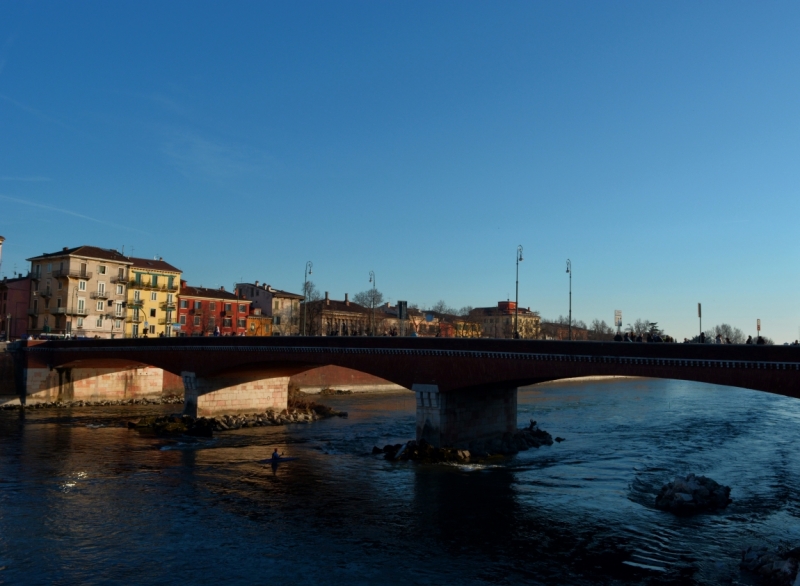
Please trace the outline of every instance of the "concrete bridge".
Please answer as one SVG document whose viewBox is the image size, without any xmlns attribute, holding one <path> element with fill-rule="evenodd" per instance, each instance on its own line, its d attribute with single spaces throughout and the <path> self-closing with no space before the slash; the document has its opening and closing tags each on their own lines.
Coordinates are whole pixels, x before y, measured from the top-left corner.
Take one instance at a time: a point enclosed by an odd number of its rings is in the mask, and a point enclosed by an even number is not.
<svg viewBox="0 0 800 586">
<path fill-rule="evenodd" d="M 417 436 L 438 445 L 460 446 L 516 429 L 517 408 L 516 393 L 519 386 L 567 378 L 606 375 L 649 377 L 688 380 L 750 389 L 800 398 L 800 347 L 784 346 L 668 344 L 431 338 L 298 337 L 240 338 L 175 338 L 36 342 L 20 342 L 14 348 L 17 389 L 22 403 L 74 398 L 76 389 L 88 385 L 112 399 L 127 385 L 146 388 L 148 373 L 157 369 L 179 376 L 183 384 L 186 413 L 197 416 L 286 409 L 289 376 L 325 365 L 335 365 L 369 373 L 415 391 L 417 403 Z"/>
</svg>

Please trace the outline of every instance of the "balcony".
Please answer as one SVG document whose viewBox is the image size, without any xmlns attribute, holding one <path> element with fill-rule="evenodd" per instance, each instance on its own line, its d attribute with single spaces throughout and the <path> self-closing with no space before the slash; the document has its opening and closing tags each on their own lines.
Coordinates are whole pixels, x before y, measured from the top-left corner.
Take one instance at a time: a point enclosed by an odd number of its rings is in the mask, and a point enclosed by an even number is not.
<svg viewBox="0 0 800 586">
<path fill-rule="evenodd" d="M 127 316 L 125 319 L 126 323 L 135 323 L 137 324 L 143 322 L 144 320 L 143 316 L 139 315 L 135 315 L 131 316 Z"/>
<path fill-rule="evenodd" d="M 171 324 L 172 322 L 172 320 L 166 320 L 166 318 L 159 318 L 158 321 L 158 325 L 164 325 Z"/>
<path fill-rule="evenodd" d="M 164 302 L 160 304 L 160 308 L 165 311 L 175 311 L 177 307 L 175 303 L 173 301 L 172 303 L 168 302 Z"/>
<path fill-rule="evenodd" d="M 93 274 L 92 272 L 87 271 L 64 269 L 60 269 L 52 272 L 52 276 L 56 278 L 64 278 L 87 279 L 91 279 Z"/>
<path fill-rule="evenodd" d="M 52 290 L 48 289 L 45 289 L 47 290 L 41 292 L 37 292 L 39 296 L 43 297 L 44 298 L 48 298 L 52 297 Z"/>
<path fill-rule="evenodd" d="M 37 309 L 29 309 L 27 313 L 30 316 L 34 317 L 38 317 L 39 313 Z"/>
<path fill-rule="evenodd" d="M 68 314 L 80 316 L 85 316 L 89 313 L 88 312 L 87 308 L 83 307 L 83 308 L 79 307 L 79 308 L 69 311 Z"/>
<path fill-rule="evenodd" d="M 112 277 L 108 280 L 112 283 L 119 283 L 126 284 L 128 281 L 127 277 L 114 276 L 116 277 Z"/>
<path fill-rule="evenodd" d="M 55 314 L 56 315 L 65 315 L 69 312 L 67 312 L 67 308 L 63 307 L 57 307 L 52 309 L 51 313 Z"/>
<path fill-rule="evenodd" d="M 103 291 L 99 291 L 95 292 L 91 292 L 90 297 L 93 299 L 98 299 L 103 300 L 108 299 L 109 295 L 107 292 Z"/>
<path fill-rule="evenodd" d="M 144 304 L 144 300 L 142 299 L 136 299 L 128 301 L 127 302 L 127 306 L 130 308 L 141 308 Z"/>
</svg>

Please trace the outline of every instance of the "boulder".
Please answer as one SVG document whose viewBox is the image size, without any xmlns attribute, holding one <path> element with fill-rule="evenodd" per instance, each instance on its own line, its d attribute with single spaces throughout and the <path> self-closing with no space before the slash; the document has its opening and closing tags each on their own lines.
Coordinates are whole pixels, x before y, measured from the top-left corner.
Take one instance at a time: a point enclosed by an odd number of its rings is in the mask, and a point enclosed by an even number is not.
<svg viewBox="0 0 800 586">
<path fill-rule="evenodd" d="M 678 477 L 673 481 L 663 486 L 655 500 L 655 506 L 660 509 L 669 511 L 678 514 L 691 514 L 700 512 L 713 511 L 725 508 L 731 502 L 730 495 L 730 487 L 722 486 L 715 481 L 704 476 L 698 476 L 690 474 L 685 477 Z"/>
</svg>

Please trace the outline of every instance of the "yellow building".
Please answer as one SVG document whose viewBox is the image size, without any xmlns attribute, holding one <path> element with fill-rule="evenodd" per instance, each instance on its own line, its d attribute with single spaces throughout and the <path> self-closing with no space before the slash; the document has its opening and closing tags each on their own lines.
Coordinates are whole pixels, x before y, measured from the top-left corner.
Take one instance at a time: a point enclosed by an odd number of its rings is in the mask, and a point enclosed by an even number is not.
<svg viewBox="0 0 800 586">
<path fill-rule="evenodd" d="M 180 289 L 181 270 L 159 259 L 131 258 L 127 259 L 134 263 L 129 268 L 129 277 L 127 291 L 127 306 L 125 330 L 126 337 L 169 337 L 174 335 L 173 324 L 177 322 L 177 296 Z"/>
</svg>

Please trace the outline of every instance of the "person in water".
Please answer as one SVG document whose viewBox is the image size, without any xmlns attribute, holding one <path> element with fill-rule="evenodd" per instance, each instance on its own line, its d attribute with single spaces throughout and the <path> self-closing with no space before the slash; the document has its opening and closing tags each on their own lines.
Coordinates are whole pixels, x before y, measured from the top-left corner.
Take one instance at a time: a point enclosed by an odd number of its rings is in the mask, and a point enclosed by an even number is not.
<svg viewBox="0 0 800 586">
<path fill-rule="evenodd" d="M 277 448 L 275 448 L 272 454 L 271 458 L 273 462 L 276 462 L 280 460 L 281 456 L 278 452 Z"/>
</svg>

